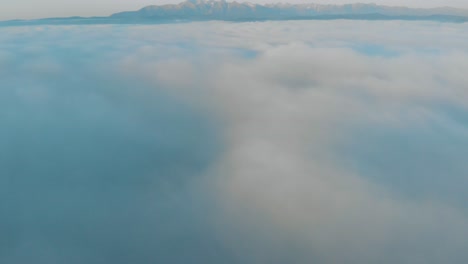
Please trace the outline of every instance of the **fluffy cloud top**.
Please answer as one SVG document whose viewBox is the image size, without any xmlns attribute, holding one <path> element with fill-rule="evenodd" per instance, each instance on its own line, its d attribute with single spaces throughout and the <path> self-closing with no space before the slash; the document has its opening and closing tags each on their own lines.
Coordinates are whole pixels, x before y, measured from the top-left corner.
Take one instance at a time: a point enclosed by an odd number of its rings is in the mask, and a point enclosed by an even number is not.
<svg viewBox="0 0 468 264">
<path fill-rule="evenodd" d="M 339 21 L 240 23 L 213 22 L 143 26 L 91 26 L 13 27 L 0 29 L 0 76 L 3 84 L 0 93 L 0 178 L 1 212 L 0 263 L 130 263 L 463 263 L 467 261 L 468 213 L 467 196 L 463 187 L 468 184 L 466 158 L 468 153 L 468 78 L 465 73 L 468 63 L 465 25 L 436 23 Z"/>
</svg>

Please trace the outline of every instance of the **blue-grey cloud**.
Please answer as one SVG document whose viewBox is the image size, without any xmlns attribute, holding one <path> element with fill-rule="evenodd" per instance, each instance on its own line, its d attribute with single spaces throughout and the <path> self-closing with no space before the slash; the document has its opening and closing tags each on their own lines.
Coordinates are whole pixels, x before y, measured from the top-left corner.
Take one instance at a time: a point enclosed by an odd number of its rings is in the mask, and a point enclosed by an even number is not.
<svg viewBox="0 0 468 264">
<path fill-rule="evenodd" d="M 2 51 L 8 54 L 8 60 L 2 60 L 0 102 L 0 147 L 0 217 L 0 263 L 22 263 L 198 263 L 217 262 L 223 249 L 216 241 L 209 224 L 210 206 L 205 200 L 203 186 L 199 186 L 200 178 L 220 150 L 215 124 L 211 121 L 209 114 L 172 96 L 159 87 L 142 80 L 120 75 L 108 61 L 125 55 L 132 50 L 119 51 L 112 43 L 85 43 L 93 32 L 78 33 L 76 28 L 56 29 L 40 29 L 42 33 L 36 33 L 34 27 L 24 32 L 13 32 L 17 29 L 6 29 L 8 36 L 2 42 Z M 74 32 L 76 43 L 66 41 Z"/>
</svg>

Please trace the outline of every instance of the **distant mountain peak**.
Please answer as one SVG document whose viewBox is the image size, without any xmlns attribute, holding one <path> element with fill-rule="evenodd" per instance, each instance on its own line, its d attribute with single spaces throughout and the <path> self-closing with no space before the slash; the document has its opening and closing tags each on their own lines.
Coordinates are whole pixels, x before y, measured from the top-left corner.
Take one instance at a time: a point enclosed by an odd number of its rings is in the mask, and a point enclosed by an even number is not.
<svg viewBox="0 0 468 264">
<path fill-rule="evenodd" d="M 196 5 L 199 4 L 206 4 L 219 2 L 222 3 L 226 3 L 226 0 L 186 0 L 185 2 L 191 3 Z"/>
</svg>

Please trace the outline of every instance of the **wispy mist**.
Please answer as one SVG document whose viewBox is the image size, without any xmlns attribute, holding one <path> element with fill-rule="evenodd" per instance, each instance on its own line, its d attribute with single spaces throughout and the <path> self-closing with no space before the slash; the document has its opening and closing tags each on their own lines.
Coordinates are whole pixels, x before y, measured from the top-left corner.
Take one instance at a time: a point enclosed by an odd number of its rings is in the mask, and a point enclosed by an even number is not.
<svg viewBox="0 0 468 264">
<path fill-rule="evenodd" d="M 290 22 L 234 23 L 213 22 L 140 26 L 37 26 L 0 28 L 0 263 L 406 263 L 463 263 L 467 261 L 468 197 L 463 187 L 467 185 L 468 127 L 468 51 L 465 38 L 468 28 L 463 24 L 404 22 L 295 21 Z"/>
</svg>

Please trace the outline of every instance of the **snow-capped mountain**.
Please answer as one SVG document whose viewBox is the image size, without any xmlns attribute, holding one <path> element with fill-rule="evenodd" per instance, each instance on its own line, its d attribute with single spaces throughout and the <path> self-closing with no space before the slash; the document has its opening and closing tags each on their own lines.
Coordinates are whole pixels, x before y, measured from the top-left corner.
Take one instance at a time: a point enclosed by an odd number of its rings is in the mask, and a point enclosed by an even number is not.
<svg viewBox="0 0 468 264">
<path fill-rule="evenodd" d="M 148 6 L 136 11 L 123 12 L 112 15 L 111 18 L 146 19 L 157 20 L 180 19 L 192 19 L 203 20 L 207 19 L 226 20 L 253 20 L 276 19 L 280 20 L 284 19 L 343 18 L 381 19 L 390 18 L 415 19 L 432 18 L 461 20 L 465 21 L 468 17 L 468 10 L 446 7 L 426 9 L 420 9 L 404 7 L 384 6 L 373 4 L 365 4 L 359 3 L 355 4 L 335 5 L 305 4 L 285 4 L 281 3 L 260 5 L 246 2 L 228 2 L 224 0 L 188 0 L 178 4 L 156 5 Z"/>
</svg>

